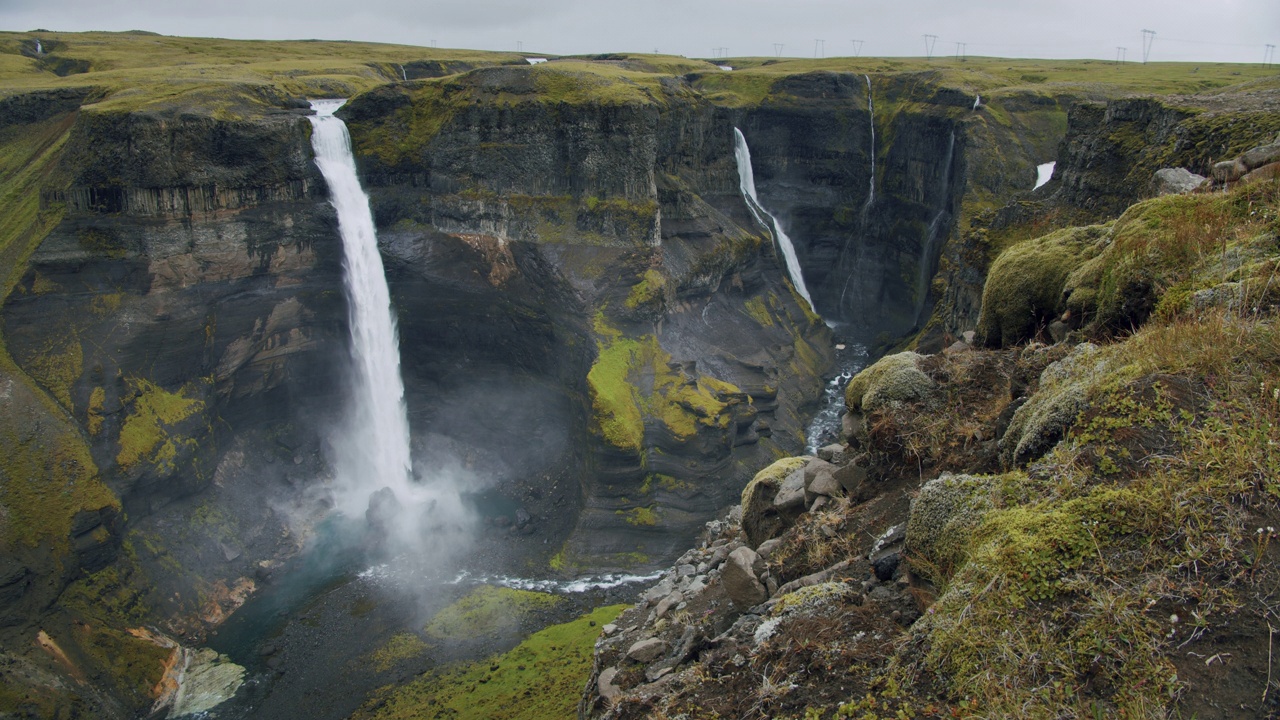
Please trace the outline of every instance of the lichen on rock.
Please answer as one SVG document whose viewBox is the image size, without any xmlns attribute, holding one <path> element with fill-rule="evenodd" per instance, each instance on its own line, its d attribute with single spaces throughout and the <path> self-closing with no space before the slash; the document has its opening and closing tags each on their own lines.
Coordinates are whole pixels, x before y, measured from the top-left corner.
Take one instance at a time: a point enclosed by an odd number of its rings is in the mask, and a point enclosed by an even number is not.
<svg viewBox="0 0 1280 720">
<path fill-rule="evenodd" d="M 904 352 L 884 357 L 852 378 L 845 388 L 846 407 L 851 412 L 874 412 L 891 403 L 929 400 L 936 386 L 932 379 L 918 368 L 922 356 L 912 352 Z"/>
</svg>

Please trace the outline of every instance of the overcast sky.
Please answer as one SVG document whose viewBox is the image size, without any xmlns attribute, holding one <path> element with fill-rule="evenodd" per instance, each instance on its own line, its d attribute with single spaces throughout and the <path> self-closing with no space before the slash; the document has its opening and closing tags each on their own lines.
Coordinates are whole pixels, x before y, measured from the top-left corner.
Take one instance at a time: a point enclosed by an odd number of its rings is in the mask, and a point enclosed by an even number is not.
<svg viewBox="0 0 1280 720">
<path fill-rule="evenodd" d="M 1114 59 L 1117 46 L 1126 46 L 1128 60 L 1142 59 L 1144 29 L 1156 30 L 1150 60 L 1263 62 L 1266 43 L 1280 44 L 1280 0 L 897 0 L 555 0 L 135 0 L 0 0 L 0 28 L 19 31 L 40 28 L 66 31 L 143 29 L 170 35 L 274 39 L 312 38 L 357 40 L 482 49 L 569 54 L 615 51 L 675 53 L 692 57 L 713 57 L 721 47 L 730 55 L 775 55 L 775 43 L 782 43 L 781 55 L 800 57 L 854 55 L 854 39 L 863 40 L 862 55 L 925 55 L 925 34 L 937 35 L 933 55 L 954 55 L 962 41 L 968 54 L 1021 57 Z"/>
</svg>

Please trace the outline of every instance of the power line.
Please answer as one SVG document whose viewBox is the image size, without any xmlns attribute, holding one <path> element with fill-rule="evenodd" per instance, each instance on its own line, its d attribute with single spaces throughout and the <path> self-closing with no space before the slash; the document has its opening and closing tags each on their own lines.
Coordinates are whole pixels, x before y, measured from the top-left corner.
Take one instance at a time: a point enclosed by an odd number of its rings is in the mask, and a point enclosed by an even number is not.
<svg viewBox="0 0 1280 720">
<path fill-rule="evenodd" d="M 1154 43 L 1154 39 L 1156 32 L 1152 30 L 1144 29 L 1142 30 L 1143 40 L 1143 64 L 1147 64 L 1151 49 Z"/>
<path fill-rule="evenodd" d="M 863 44 L 863 40 L 850 40 L 854 47 L 854 58 L 859 57 Z"/>
<path fill-rule="evenodd" d="M 956 59 L 962 59 L 967 57 L 967 43 L 955 41 L 957 42 L 953 43 L 956 45 Z"/>
<path fill-rule="evenodd" d="M 1121 64 L 1125 62 L 1125 56 L 1127 52 L 1127 48 L 1122 46 L 1116 46 L 1117 53 L 1116 58 L 1116 64 Z"/>
<path fill-rule="evenodd" d="M 821 57 L 825 57 L 824 48 L 825 40 L 821 39 L 815 39 L 815 52 L 814 57 L 817 58 Z"/>
<path fill-rule="evenodd" d="M 926 59 L 931 59 L 934 46 L 938 37 L 938 36 L 931 34 L 923 34 L 926 51 Z"/>
<path fill-rule="evenodd" d="M 1274 60 L 1274 52 L 1277 45 L 1268 43 L 1264 48 L 1264 62 L 1263 60 L 1264 67 L 1270 67 Z"/>
<path fill-rule="evenodd" d="M 782 51 L 784 47 L 784 43 L 773 43 L 774 48 L 776 57 L 780 57 Z"/>
</svg>

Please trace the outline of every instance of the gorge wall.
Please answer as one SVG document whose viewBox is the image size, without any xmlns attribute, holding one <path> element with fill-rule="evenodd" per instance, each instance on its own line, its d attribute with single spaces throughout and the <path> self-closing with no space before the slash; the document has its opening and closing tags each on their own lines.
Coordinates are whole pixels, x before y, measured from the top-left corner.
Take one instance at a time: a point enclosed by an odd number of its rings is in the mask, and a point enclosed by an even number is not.
<svg viewBox="0 0 1280 720">
<path fill-rule="evenodd" d="M 981 108 L 930 72 L 889 74 L 815 72 L 783 76 L 750 101 L 714 93 L 709 76 L 652 74 L 642 83 L 626 61 L 483 67 L 440 79 L 383 85 L 354 97 L 344 111 L 377 224 L 401 336 L 401 356 L 418 465 L 459 474 L 481 495 L 497 497 L 528 516 L 508 533 L 540 566 L 559 571 L 650 567 L 679 554 L 708 517 L 731 503 L 759 468 L 804 446 L 804 428 L 832 366 L 831 332 L 791 289 L 773 242 L 742 203 L 733 153 L 733 127 L 740 127 L 752 148 L 760 199 L 792 235 L 819 313 L 862 341 L 891 342 L 923 327 L 942 292 L 933 277 L 969 271 L 946 263 L 949 241 L 976 208 L 1029 186 L 1068 100 L 1018 96 Z M 287 95 L 236 114 L 197 108 L 102 109 L 93 90 L 12 96 L 3 134 L 23 152 L 21 184 L 31 211 L 4 229 L 11 276 L 3 309 L 5 402 L 13 408 L 0 427 L 20 451 L 5 466 L 8 555 L 0 572 L 1 621 L 20 632 L 90 620 L 95 632 L 66 649 L 81 665 L 103 667 L 110 652 L 147 653 L 118 624 L 163 617 L 166 630 L 196 643 L 299 547 L 326 511 L 327 437 L 345 400 L 346 314 L 336 220 L 309 154 L 309 124 Z M 142 705 L 150 689 L 104 670 L 96 707 L 111 715 Z"/>
</svg>

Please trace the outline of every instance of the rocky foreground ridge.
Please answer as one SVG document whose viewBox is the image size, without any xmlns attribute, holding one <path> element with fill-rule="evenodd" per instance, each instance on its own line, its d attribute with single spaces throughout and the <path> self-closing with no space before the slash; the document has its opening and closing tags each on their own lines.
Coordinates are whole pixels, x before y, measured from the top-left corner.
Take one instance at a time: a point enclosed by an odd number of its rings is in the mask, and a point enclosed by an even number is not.
<svg viewBox="0 0 1280 720">
<path fill-rule="evenodd" d="M 997 256 L 986 281 L 977 329 L 932 355 L 904 352 L 883 357 L 847 384 L 843 439 L 811 455 L 781 459 L 757 473 L 728 517 L 709 523 L 701 541 L 600 635 L 580 718 L 1273 717 L 1278 709 L 1271 653 L 1280 584 L 1276 553 L 1280 398 L 1280 290 L 1274 280 L 1280 261 L 1280 139 L 1224 161 L 1177 193 L 1139 202 L 1104 224 L 1064 229 L 1014 244 Z"/>
</svg>

